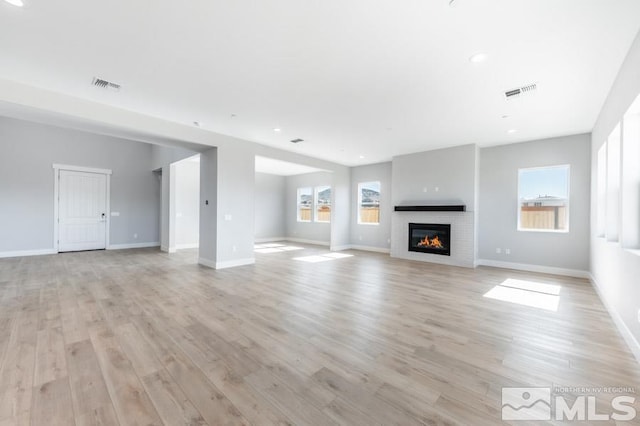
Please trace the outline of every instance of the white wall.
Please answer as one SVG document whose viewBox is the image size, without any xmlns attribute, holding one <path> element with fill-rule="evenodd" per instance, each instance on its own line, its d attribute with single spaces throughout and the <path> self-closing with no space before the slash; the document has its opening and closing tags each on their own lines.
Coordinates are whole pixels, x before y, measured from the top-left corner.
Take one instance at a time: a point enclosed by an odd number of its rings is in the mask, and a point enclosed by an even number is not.
<svg viewBox="0 0 640 426">
<path fill-rule="evenodd" d="M 297 189 L 305 187 L 328 186 L 332 186 L 332 191 L 334 191 L 332 174 L 327 172 L 318 172 L 286 177 L 286 238 L 302 240 L 323 244 L 330 245 L 331 241 L 331 223 L 306 222 L 298 222 L 297 217 Z M 332 205 L 332 222 L 334 219 L 334 210 Z"/>
<path fill-rule="evenodd" d="M 177 249 L 197 247 L 199 242 L 199 212 L 200 206 L 199 202 L 200 192 L 200 163 L 191 159 L 186 159 L 179 162 L 175 165 L 176 176 L 175 185 L 175 244 Z"/>
<path fill-rule="evenodd" d="M 609 242 L 596 236 L 597 199 L 596 195 L 597 159 L 598 150 L 640 92 L 640 34 L 635 40 L 611 90 L 592 132 L 591 147 L 591 233 L 591 270 L 596 286 L 609 310 L 630 347 L 635 351 L 636 356 L 640 361 L 640 325 L 638 318 L 640 307 L 640 255 L 622 248 L 619 243 Z M 640 164 L 640 159 L 635 163 Z"/>
<path fill-rule="evenodd" d="M 152 146 L 148 144 L 47 125 L 0 117 L 0 252 L 53 250 L 53 207 L 54 163 L 109 169 L 113 171 L 111 178 L 111 211 L 119 212 L 120 216 L 111 218 L 110 245 L 155 243 L 159 242 L 159 204 L 160 188 L 159 175 L 153 173 L 151 164 Z"/>
<path fill-rule="evenodd" d="M 283 176 L 261 173 L 255 173 L 255 239 L 258 241 L 263 240 L 284 238 L 286 235 L 285 217 L 286 195 L 286 178 Z"/>
<path fill-rule="evenodd" d="M 351 171 L 351 200 L 352 208 L 350 224 L 350 243 L 355 246 L 385 250 L 390 250 L 391 222 L 393 212 L 392 191 L 392 162 L 383 163 L 354 167 Z M 358 210 L 357 206 L 358 196 L 358 183 L 379 181 L 381 185 L 380 200 L 380 225 L 366 225 L 358 224 Z"/>
<path fill-rule="evenodd" d="M 590 151 L 589 147 L 590 135 L 584 134 L 485 148 L 480 149 L 480 201 L 478 233 L 479 255 L 480 259 L 566 269 L 574 271 L 587 271 L 589 267 Z M 518 213 L 518 168 L 524 168 L 570 164 L 570 204 L 569 233 L 517 231 Z M 496 254 L 496 248 L 501 248 L 502 254 Z M 505 248 L 510 248 L 510 255 L 505 254 Z"/>
</svg>

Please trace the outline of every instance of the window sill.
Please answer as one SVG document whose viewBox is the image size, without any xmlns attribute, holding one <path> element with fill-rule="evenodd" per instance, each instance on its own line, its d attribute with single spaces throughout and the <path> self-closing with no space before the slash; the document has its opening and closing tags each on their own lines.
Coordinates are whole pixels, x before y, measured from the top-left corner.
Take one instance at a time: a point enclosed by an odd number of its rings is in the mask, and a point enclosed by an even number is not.
<svg viewBox="0 0 640 426">
<path fill-rule="evenodd" d="M 627 248 L 622 250 L 636 256 L 640 256 L 640 249 L 631 249 Z"/>
<path fill-rule="evenodd" d="M 381 224 L 379 223 L 362 223 L 358 222 L 358 225 L 371 226 L 378 226 Z"/>
<path fill-rule="evenodd" d="M 568 234 L 570 230 L 559 230 L 539 229 L 524 229 L 518 228 L 517 231 L 520 232 L 526 232 L 541 233 L 562 234 Z"/>
</svg>

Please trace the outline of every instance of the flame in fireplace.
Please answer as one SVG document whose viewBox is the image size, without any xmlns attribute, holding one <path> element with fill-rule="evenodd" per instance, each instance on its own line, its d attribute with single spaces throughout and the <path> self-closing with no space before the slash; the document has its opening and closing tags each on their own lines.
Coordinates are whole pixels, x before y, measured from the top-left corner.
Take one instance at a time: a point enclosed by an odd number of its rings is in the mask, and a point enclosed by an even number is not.
<svg viewBox="0 0 640 426">
<path fill-rule="evenodd" d="M 442 249 L 444 247 L 438 236 L 437 235 L 431 239 L 427 236 L 425 236 L 422 240 L 418 242 L 417 246 L 420 247 L 426 247 Z"/>
</svg>

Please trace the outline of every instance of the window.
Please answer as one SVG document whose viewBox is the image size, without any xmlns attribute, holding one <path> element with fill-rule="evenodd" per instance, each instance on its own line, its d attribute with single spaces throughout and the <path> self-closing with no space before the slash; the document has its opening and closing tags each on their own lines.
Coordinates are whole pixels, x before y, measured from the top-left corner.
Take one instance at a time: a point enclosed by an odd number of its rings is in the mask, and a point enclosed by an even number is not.
<svg viewBox="0 0 640 426">
<path fill-rule="evenodd" d="M 320 186 L 315 188 L 315 221 L 328 223 L 331 219 L 331 186 Z"/>
<path fill-rule="evenodd" d="M 606 169 L 607 163 L 607 142 L 605 141 L 598 151 L 597 158 L 597 222 L 596 224 L 598 237 L 604 237 L 606 229 L 606 209 L 607 187 L 607 173 Z"/>
<path fill-rule="evenodd" d="M 640 167 L 637 165 L 640 164 L 640 96 L 638 96 L 625 115 L 623 121 L 622 151 L 624 155 L 622 157 L 622 228 L 621 230 L 622 244 L 623 248 L 636 249 L 640 248 Z"/>
<path fill-rule="evenodd" d="M 518 184 L 518 230 L 527 231 L 568 232 L 569 226 L 569 185 L 570 165 L 560 165 L 558 166 L 519 169 Z"/>
<path fill-rule="evenodd" d="M 621 133 L 620 124 L 618 124 L 610 135 L 607 141 L 607 172 L 606 219 L 606 237 L 607 241 L 619 241 L 620 197 L 621 173 L 620 161 L 621 149 Z"/>
<path fill-rule="evenodd" d="M 376 225 L 380 223 L 380 181 L 374 182 L 358 183 L 358 224 L 371 224 Z"/>
<path fill-rule="evenodd" d="M 313 192 L 312 188 L 308 187 L 309 188 L 298 188 L 297 193 L 297 220 L 300 222 L 311 222 L 311 213 L 313 197 Z"/>
</svg>

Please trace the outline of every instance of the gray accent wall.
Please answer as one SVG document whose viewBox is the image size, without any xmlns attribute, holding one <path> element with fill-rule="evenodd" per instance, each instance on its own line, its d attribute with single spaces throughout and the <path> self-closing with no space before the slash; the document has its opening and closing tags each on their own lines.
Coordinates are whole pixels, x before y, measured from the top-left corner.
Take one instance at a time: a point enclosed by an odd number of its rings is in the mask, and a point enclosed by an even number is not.
<svg viewBox="0 0 640 426">
<path fill-rule="evenodd" d="M 468 211 L 475 211 L 475 195 L 476 163 L 477 149 L 475 145 L 465 145 L 461 146 L 394 157 L 392 163 L 392 197 L 394 205 L 418 203 L 452 203 L 465 204 Z"/>
<path fill-rule="evenodd" d="M 559 268 L 582 271 L 587 271 L 589 267 L 589 243 L 590 169 L 589 134 L 584 134 L 480 149 L 480 174 L 478 243 L 480 259 Z M 569 233 L 559 233 L 523 231 L 517 231 L 518 207 L 518 169 L 523 168 L 570 164 Z M 505 254 L 505 248 L 510 249 L 510 255 Z M 500 248 L 502 253 L 496 254 L 496 248 Z"/>
<path fill-rule="evenodd" d="M 352 209 L 350 223 L 350 241 L 353 246 L 359 246 L 384 250 L 389 250 L 390 246 L 391 228 L 391 220 L 393 212 L 392 191 L 392 163 L 389 162 L 375 164 L 355 167 L 351 171 L 351 199 Z M 380 225 L 366 225 L 358 224 L 358 183 L 379 181 L 381 185 L 380 196 Z"/>
<path fill-rule="evenodd" d="M 264 239 L 275 239 L 284 238 L 286 234 L 285 205 L 286 207 L 286 177 L 263 173 L 255 173 L 255 237 L 257 241 Z"/>
<path fill-rule="evenodd" d="M 640 362 L 640 251 L 625 250 L 618 242 L 608 242 L 603 238 L 597 237 L 596 225 L 597 209 L 596 184 L 597 180 L 597 152 L 633 101 L 640 93 L 640 33 L 633 43 L 600 113 L 592 132 L 591 145 L 591 215 L 593 219 L 591 223 L 591 271 L 595 284 L 612 316 L 633 351 Z M 623 222 L 621 232 L 625 232 Z"/>
<path fill-rule="evenodd" d="M 405 259 L 469 267 L 475 266 L 477 212 L 476 208 L 477 198 L 477 182 L 478 150 L 475 144 L 461 146 L 394 157 L 392 163 L 392 195 L 393 205 L 456 204 L 465 204 L 466 212 L 444 212 L 437 214 L 430 212 L 393 212 L 391 223 L 391 256 Z M 408 223 L 424 223 L 451 224 L 451 256 L 447 256 L 412 252 L 408 250 Z"/>
<path fill-rule="evenodd" d="M 329 245 L 331 242 L 331 223 L 303 222 L 298 222 L 297 217 L 297 188 L 312 187 L 327 185 L 332 186 L 332 190 L 334 190 L 332 173 L 324 172 L 318 172 L 286 177 L 286 235 L 288 238 L 305 240 Z M 335 209 L 332 208 L 332 223 L 334 220 Z M 335 193 L 333 196 L 335 205 Z"/>
<path fill-rule="evenodd" d="M 153 243 L 159 242 L 159 213 L 158 209 L 160 189 L 159 175 L 152 172 L 151 162 L 152 146 L 148 144 L 14 119 L 0 117 L 0 248 L 0 252 L 28 251 L 53 249 L 54 163 L 77 166 L 108 169 L 113 171 L 111 178 L 111 211 L 119 212 L 120 216 L 111 218 L 110 245 Z"/>
</svg>

